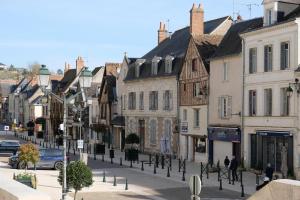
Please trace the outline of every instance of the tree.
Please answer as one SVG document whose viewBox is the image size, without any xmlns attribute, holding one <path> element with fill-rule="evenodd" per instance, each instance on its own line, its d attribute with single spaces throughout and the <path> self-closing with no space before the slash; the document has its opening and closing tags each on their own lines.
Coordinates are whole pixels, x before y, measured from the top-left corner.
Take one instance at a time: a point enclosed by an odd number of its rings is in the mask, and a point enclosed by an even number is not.
<svg viewBox="0 0 300 200">
<path fill-rule="evenodd" d="M 38 74 L 41 66 L 39 63 L 35 62 L 33 63 L 32 63 L 28 65 L 28 70 L 29 72 L 28 71 L 28 76 L 32 78 Z"/>
<path fill-rule="evenodd" d="M 81 190 L 82 188 L 91 186 L 93 183 L 93 179 L 91 170 L 86 164 L 79 160 L 79 161 L 72 162 L 68 165 L 66 170 L 67 176 L 67 186 L 68 188 L 72 188 L 75 190 L 74 199 L 75 200 L 76 200 L 76 198 L 77 192 Z M 58 182 L 61 184 L 59 185 L 63 185 L 63 169 L 61 169 L 58 178 Z"/>
<path fill-rule="evenodd" d="M 26 171 L 28 167 L 28 163 L 32 163 L 35 167 L 36 164 L 39 160 L 39 151 L 35 145 L 31 143 L 27 143 L 29 144 L 24 144 L 20 146 L 20 148 L 19 159 L 20 163 L 25 165 L 25 169 Z"/>
<path fill-rule="evenodd" d="M 139 144 L 139 136 L 134 133 L 132 133 L 128 135 L 125 140 L 126 144 L 131 144 L 133 147 L 133 144 Z"/>
</svg>

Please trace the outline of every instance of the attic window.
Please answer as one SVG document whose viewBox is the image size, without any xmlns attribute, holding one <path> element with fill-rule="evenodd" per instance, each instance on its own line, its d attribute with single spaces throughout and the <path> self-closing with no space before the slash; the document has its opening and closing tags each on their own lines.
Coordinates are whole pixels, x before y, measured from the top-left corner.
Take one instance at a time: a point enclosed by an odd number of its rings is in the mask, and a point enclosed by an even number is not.
<svg viewBox="0 0 300 200">
<path fill-rule="evenodd" d="M 196 72 L 197 70 L 197 60 L 195 57 L 192 61 L 192 72 Z"/>
<path fill-rule="evenodd" d="M 172 73 L 172 62 L 174 58 L 170 56 L 167 56 L 165 60 L 165 73 Z"/>
<path fill-rule="evenodd" d="M 157 75 L 158 63 L 158 61 L 157 60 L 154 60 L 152 61 L 151 72 L 152 75 Z"/>
<path fill-rule="evenodd" d="M 136 64 L 135 70 L 135 74 L 137 78 L 139 77 L 140 73 L 140 64 Z"/>
</svg>

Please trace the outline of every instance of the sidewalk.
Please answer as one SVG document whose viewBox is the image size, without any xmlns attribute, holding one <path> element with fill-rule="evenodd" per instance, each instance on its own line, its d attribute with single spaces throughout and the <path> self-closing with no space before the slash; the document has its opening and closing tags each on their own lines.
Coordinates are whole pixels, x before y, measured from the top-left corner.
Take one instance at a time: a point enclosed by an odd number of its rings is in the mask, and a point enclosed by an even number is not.
<svg viewBox="0 0 300 200">
<path fill-rule="evenodd" d="M 119 150 L 115 150 L 115 157 L 113 160 L 114 163 L 120 164 L 120 159 L 122 159 L 122 165 L 127 166 L 130 170 L 137 171 L 150 175 L 154 176 L 158 176 L 163 178 L 172 180 L 178 182 L 188 184 L 189 178 L 193 175 L 200 175 L 200 164 L 192 162 L 186 162 L 186 172 L 184 176 L 185 180 L 184 182 L 183 179 L 182 168 L 180 173 L 179 170 L 179 162 L 176 158 L 172 160 L 172 170 L 170 170 L 170 177 L 167 177 L 167 166 L 163 170 L 159 164 L 159 168 L 156 168 L 156 174 L 154 174 L 154 166 L 152 162 L 151 167 L 148 163 L 149 155 L 139 154 L 139 158 L 140 162 L 132 163 L 132 168 L 130 168 L 131 163 L 129 161 L 125 161 L 125 153 Z M 244 190 L 245 194 L 251 195 L 255 192 L 256 184 L 256 178 L 255 174 L 248 172 L 243 172 L 243 180 Z M 204 187 L 210 187 L 212 186 L 219 187 L 218 177 L 217 173 L 209 173 L 209 177 L 207 180 L 206 174 L 203 174 L 202 185 Z M 228 179 L 222 179 L 222 188 L 238 192 L 241 192 L 241 182 L 235 182 L 234 185 L 228 183 Z M 111 159 L 109 157 L 109 149 L 106 149 L 106 153 L 104 157 L 104 162 L 111 162 Z M 34 141 L 39 145 L 40 143 L 43 144 L 43 139 L 35 139 L 34 137 L 30 137 L 32 141 Z M 102 156 L 97 154 L 96 159 L 98 160 L 102 160 Z M 147 161 L 144 164 L 144 171 L 141 170 L 142 165 L 142 161 Z M 27 133 L 19 133 L 18 136 L 22 135 L 27 137 Z M 92 159 L 94 159 L 94 155 L 90 154 L 88 156 Z M 71 146 L 70 150 L 70 154 L 73 154 L 73 150 Z M 75 154 L 78 155 L 80 151 L 75 151 Z M 47 142 L 47 147 L 49 147 L 51 143 Z M 52 149 L 54 146 L 54 144 L 51 144 Z M 59 148 L 62 149 L 62 147 Z"/>
</svg>

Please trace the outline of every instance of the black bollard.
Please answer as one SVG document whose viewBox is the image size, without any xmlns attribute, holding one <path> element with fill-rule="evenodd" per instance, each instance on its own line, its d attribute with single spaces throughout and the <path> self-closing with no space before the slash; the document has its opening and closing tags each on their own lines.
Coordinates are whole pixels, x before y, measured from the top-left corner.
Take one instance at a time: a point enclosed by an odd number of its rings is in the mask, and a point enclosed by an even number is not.
<svg viewBox="0 0 300 200">
<path fill-rule="evenodd" d="M 185 181 L 185 171 L 182 171 L 182 181 Z"/>
<path fill-rule="evenodd" d="M 222 190 L 222 179 L 220 179 L 219 182 L 219 190 Z"/>
<path fill-rule="evenodd" d="M 133 166 L 132 162 L 133 163 L 132 159 L 131 158 L 130 163 L 130 168 L 134 167 Z"/>
<path fill-rule="evenodd" d="M 218 168 L 218 181 L 220 181 L 220 168 Z"/>
<path fill-rule="evenodd" d="M 179 168 L 178 172 L 182 171 L 181 170 L 181 159 L 179 157 L 178 164 Z"/>
<path fill-rule="evenodd" d="M 170 171 L 172 171 L 172 157 L 173 156 L 169 155 L 169 163 Z"/>
<path fill-rule="evenodd" d="M 170 177 L 170 168 L 168 166 L 167 171 L 167 177 Z"/>
<path fill-rule="evenodd" d="M 157 153 L 155 156 L 155 162 L 157 169 L 159 166 L 159 155 Z"/>
<path fill-rule="evenodd" d="M 152 165 L 154 166 L 154 174 L 156 174 L 156 164 Z"/>
<path fill-rule="evenodd" d="M 241 188 L 243 184 L 243 173 L 241 169 L 240 172 L 240 178 Z"/>
<path fill-rule="evenodd" d="M 117 186 L 116 176 L 114 174 L 114 179 L 113 186 Z"/>
<path fill-rule="evenodd" d="M 122 157 L 120 157 L 120 166 L 122 166 Z"/>
<path fill-rule="evenodd" d="M 125 184 L 125 190 L 128 190 L 128 181 L 126 177 Z"/>
<path fill-rule="evenodd" d="M 244 190 L 244 185 L 241 185 L 241 197 L 245 197 Z"/>
<path fill-rule="evenodd" d="M 105 171 L 103 173 L 103 182 L 106 182 L 106 178 Z"/>
<path fill-rule="evenodd" d="M 165 162 L 165 158 L 163 154 L 161 157 L 161 166 L 163 170 L 164 168 Z"/>
<path fill-rule="evenodd" d="M 144 161 L 140 161 L 142 162 L 141 171 L 144 171 Z"/>
<path fill-rule="evenodd" d="M 207 162 L 206 171 L 207 179 L 209 179 L 209 164 Z"/>
<path fill-rule="evenodd" d="M 203 182 L 203 164 L 201 161 L 200 166 L 200 178 L 202 184 Z"/>
<path fill-rule="evenodd" d="M 231 184 L 231 183 L 230 170 L 228 168 L 228 176 L 229 184 Z"/>
</svg>

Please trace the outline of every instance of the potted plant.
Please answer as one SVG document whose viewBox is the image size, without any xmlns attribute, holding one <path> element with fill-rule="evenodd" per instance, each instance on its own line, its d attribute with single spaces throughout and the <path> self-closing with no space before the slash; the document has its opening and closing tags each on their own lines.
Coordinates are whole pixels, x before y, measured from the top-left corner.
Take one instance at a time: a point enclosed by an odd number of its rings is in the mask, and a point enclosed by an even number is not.
<svg viewBox="0 0 300 200">
<path fill-rule="evenodd" d="M 35 189 L 37 188 L 37 179 L 35 174 L 30 174 L 32 173 L 23 172 L 25 173 L 21 173 L 17 175 L 14 174 L 13 179 L 23 184 Z"/>
<path fill-rule="evenodd" d="M 129 147 L 131 148 L 126 149 L 125 152 L 125 158 L 130 161 L 134 161 L 138 160 L 138 145 L 140 141 L 138 135 L 134 134 L 136 133 L 133 133 L 129 134 L 125 139 L 125 143 L 131 146 Z"/>
<path fill-rule="evenodd" d="M 79 160 L 79 161 L 72 162 L 68 165 L 66 170 L 67 176 L 67 188 L 72 188 L 75 190 L 74 199 L 75 200 L 76 198 L 77 192 L 81 190 L 82 188 L 91 186 L 93 183 L 93 177 L 91 169 L 84 163 L 83 162 Z M 61 184 L 59 185 L 63 185 L 63 170 L 61 168 L 58 178 L 58 182 Z"/>
<path fill-rule="evenodd" d="M 19 162 L 20 168 L 24 168 L 26 173 L 27 167 L 28 169 L 28 164 L 31 163 L 35 166 L 36 164 L 39 160 L 39 151 L 35 145 L 31 143 L 27 143 L 20 146 L 19 155 Z"/>
</svg>

